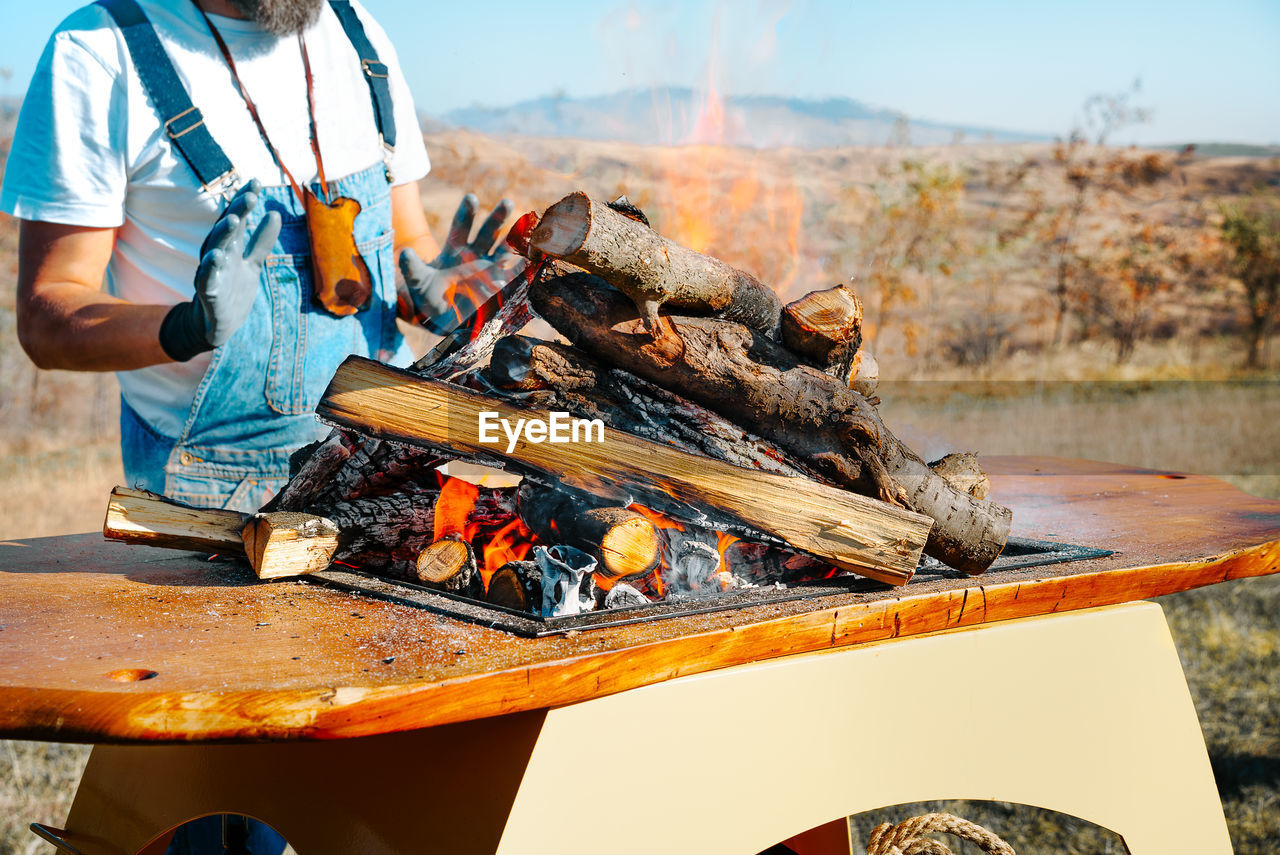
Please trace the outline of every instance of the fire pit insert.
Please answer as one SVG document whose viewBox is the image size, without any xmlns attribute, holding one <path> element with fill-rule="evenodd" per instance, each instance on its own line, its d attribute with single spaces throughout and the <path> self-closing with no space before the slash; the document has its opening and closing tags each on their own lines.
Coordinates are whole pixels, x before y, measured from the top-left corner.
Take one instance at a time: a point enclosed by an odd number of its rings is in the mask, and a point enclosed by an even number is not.
<svg viewBox="0 0 1280 855">
<path fill-rule="evenodd" d="M 618 608 L 560 617 L 544 617 L 365 573 L 355 569 L 333 567 L 305 578 L 342 590 L 430 611 L 526 637 L 543 637 L 575 630 L 596 629 L 760 605 L 850 593 L 886 590 L 888 585 L 853 575 L 796 584 L 743 589 L 657 602 L 630 608 Z M 1074 544 L 1013 537 L 988 572 L 1007 571 L 1108 556 L 1112 551 Z M 921 580 L 958 574 L 935 562 L 922 565 L 915 578 Z"/>
</svg>

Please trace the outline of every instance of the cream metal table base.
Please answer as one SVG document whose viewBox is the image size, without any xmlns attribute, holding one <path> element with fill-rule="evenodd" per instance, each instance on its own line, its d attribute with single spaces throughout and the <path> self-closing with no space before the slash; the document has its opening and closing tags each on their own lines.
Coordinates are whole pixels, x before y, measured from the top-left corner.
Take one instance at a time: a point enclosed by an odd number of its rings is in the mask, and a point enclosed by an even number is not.
<svg viewBox="0 0 1280 855">
<path fill-rule="evenodd" d="M 1138 603 L 1020 620 L 718 670 L 542 712 L 528 712 L 390 735 L 324 742 L 95 747 L 67 823 L 66 842 L 84 854 L 138 852 L 181 821 L 218 811 L 249 814 L 272 824 L 302 853 L 377 853 L 755 853 L 805 829 L 818 829 L 790 844 L 809 853 L 848 852 L 848 840 L 837 831 L 846 815 L 900 803 L 953 798 L 1020 802 L 1072 814 L 1119 832 L 1134 855 L 1176 852 L 1231 853 L 1228 835 L 1196 714 L 1160 607 Z"/>
</svg>

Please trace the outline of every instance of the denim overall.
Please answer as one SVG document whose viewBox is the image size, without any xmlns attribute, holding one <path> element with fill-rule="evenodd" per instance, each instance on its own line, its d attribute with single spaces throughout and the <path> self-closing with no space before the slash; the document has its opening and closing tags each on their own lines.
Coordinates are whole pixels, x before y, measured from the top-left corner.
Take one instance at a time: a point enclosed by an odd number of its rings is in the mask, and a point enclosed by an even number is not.
<svg viewBox="0 0 1280 855">
<path fill-rule="evenodd" d="M 127 481 L 195 506 L 255 511 L 287 481 L 290 453 L 329 432 L 314 416 L 314 410 L 338 366 L 350 353 L 406 365 L 413 357 L 397 328 L 389 177 L 384 164 L 379 164 L 328 184 L 326 198 L 354 198 L 362 207 L 354 222 L 354 239 L 371 275 L 373 286 L 370 307 L 351 316 L 337 317 L 314 304 L 308 237 L 303 207 L 289 186 L 266 187 L 245 222 L 250 235 L 269 211 L 279 212 L 283 228 L 265 264 L 250 316 L 227 343 L 213 351 L 209 367 L 197 388 L 180 437 L 162 437 L 122 401 L 122 453 Z M 142 11 L 130 0 L 100 0 L 120 25 L 143 82 L 162 116 L 174 116 L 166 124 L 171 140 L 208 191 L 234 183 L 234 170 L 202 124 L 187 124 L 200 113 L 191 104 Z M 388 150 L 394 143 L 394 127 L 385 73 L 348 2 L 333 0 L 331 4 L 359 55 L 369 84 L 379 131 Z"/>
</svg>

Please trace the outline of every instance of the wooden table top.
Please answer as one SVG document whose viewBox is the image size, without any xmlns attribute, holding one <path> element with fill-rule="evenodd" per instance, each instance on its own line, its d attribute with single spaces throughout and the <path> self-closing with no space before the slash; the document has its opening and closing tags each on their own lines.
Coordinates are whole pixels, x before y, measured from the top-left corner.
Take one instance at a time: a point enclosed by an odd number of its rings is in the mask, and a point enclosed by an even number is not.
<svg viewBox="0 0 1280 855">
<path fill-rule="evenodd" d="M 117 742 L 331 738 L 370 735 L 576 702 L 676 677 L 764 659 L 1026 616 L 1124 602 L 1233 579 L 1280 572 L 1280 502 L 1250 497 L 1218 479 L 1055 458 L 985 458 L 995 499 L 1013 507 L 1015 535 L 1115 549 L 1113 556 L 1074 563 L 996 572 L 969 579 L 935 579 L 870 593 L 846 594 L 538 639 L 522 638 L 418 610 L 298 582 L 258 583 L 246 566 L 173 551 L 105 542 L 99 533 L 0 543 L 0 736 L 68 741 Z"/>
</svg>

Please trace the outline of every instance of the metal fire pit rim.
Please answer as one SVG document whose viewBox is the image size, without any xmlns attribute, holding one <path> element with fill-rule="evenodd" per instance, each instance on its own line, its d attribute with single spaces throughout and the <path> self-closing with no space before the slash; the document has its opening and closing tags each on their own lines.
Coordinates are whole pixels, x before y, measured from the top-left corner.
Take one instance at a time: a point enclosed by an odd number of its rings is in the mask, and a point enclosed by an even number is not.
<svg viewBox="0 0 1280 855">
<path fill-rule="evenodd" d="M 720 593 L 704 597 L 669 600 L 637 607 L 590 612 L 561 617 L 542 617 L 432 589 L 406 581 L 387 579 L 355 569 L 330 568 L 305 578 L 351 593 L 361 594 L 531 638 L 563 635 L 569 632 L 608 628 L 676 617 L 694 616 L 744 607 L 785 603 L 803 599 L 820 600 L 825 597 L 889 589 L 886 585 L 853 574 L 780 588 L 765 586 Z M 1011 536 L 1003 553 L 989 570 L 1013 570 L 1109 556 L 1113 551 L 1076 544 Z M 934 575 L 925 569 L 918 576 Z"/>
</svg>

